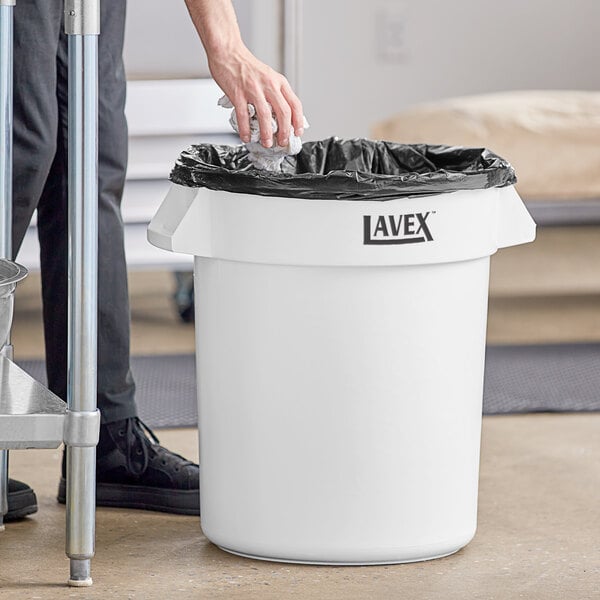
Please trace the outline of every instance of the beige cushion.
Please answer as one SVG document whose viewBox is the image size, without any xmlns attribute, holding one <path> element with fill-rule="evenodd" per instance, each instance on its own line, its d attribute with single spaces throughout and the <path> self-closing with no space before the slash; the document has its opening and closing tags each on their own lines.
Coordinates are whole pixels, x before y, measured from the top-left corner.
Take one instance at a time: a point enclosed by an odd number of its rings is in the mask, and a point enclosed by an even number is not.
<svg viewBox="0 0 600 600">
<path fill-rule="evenodd" d="M 414 107 L 375 125 L 371 133 L 377 139 L 410 143 L 417 142 L 486 147 L 510 161 L 515 168 L 518 179 L 517 187 L 524 198 L 553 200 L 600 198 L 600 93 L 561 91 L 526 91 L 457 98 Z"/>
</svg>

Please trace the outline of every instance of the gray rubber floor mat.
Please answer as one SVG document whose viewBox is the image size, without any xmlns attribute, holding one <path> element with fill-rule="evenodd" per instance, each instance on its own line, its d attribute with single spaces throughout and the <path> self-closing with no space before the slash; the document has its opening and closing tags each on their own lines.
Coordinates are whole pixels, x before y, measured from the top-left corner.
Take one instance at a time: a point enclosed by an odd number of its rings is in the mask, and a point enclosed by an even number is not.
<svg viewBox="0 0 600 600">
<path fill-rule="evenodd" d="M 566 344 L 515 346 L 488 346 L 487 354 L 484 399 L 484 414 L 547 412 L 600 411 L 600 344 L 589 344 Z"/>
<path fill-rule="evenodd" d="M 561 344 L 557 345 L 516 346 L 492 346 L 487 348 L 487 356 L 484 399 L 484 414 L 543 412 L 600 411 L 600 344 Z M 197 426 L 195 363 L 193 355 L 132 357 L 132 368 L 137 387 L 136 397 L 141 418 L 152 428 L 188 427 Z M 40 361 L 19 361 L 22 367 L 40 381 L 45 382 L 44 364 Z"/>
<path fill-rule="evenodd" d="M 191 427 L 197 425 L 197 413 L 195 359 L 194 355 L 165 355 L 163 356 L 142 356 L 132 357 L 131 366 L 136 384 L 136 399 L 140 418 L 151 428 Z M 42 383 L 46 382 L 45 368 L 43 361 L 17 361 L 19 365 Z"/>
</svg>

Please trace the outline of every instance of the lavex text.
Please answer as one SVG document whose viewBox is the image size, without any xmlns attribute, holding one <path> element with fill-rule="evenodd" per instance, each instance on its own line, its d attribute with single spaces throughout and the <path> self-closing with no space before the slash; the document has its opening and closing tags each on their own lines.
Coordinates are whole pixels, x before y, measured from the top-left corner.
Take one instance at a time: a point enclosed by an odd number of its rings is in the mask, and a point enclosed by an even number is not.
<svg viewBox="0 0 600 600">
<path fill-rule="evenodd" d="M 363 215 L 363 243 L 367 245 L 390 244 L 406 244 L 432 241 L 433 237 L 427 220 L 434 212 L 393 215 Z"/>
</svg>

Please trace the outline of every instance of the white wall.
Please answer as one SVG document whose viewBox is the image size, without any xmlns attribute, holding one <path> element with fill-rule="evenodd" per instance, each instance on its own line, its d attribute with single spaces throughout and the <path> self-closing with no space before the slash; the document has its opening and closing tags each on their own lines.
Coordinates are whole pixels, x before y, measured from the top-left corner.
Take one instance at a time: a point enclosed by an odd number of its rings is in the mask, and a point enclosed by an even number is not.
<svg viewBox="0 0 600 600">
<path fill-rule="evenodd" d="M 184 0 L 128 0 L 124 56 L 127 71 L 129 79 L 148 79 L 210 77 L 206 56 L 187 12 Z M 252 31 L 251 0 L 235 0 L 234 3 L 243 36 L 247 43 L 252 45 Z"/>
<path fill-rule="evenodd" d="M 371 123 L 393 114 L 407 105 L 443 97 L 512 89 L 600 89 L 600 0 L 354 0 L 300 0 L 303 7 L 302 61 L 300 94 L 311 126 L 307 137 L 318 138 L 330 135 L 367 137 Z M 203 50 L 187 14 L 183 0 L 129 0 L 125 56 L 129 77 L 135 79 L 154 78 L 207 77 L 208 71 Z M 244 39 L 253 51 L 276 68 L 280 68 L 280 29 L 282 0 L 234 0 Z M 400 41 L 386 56 L 386 34 Z"/>
<path fill-rule="evenodd" d="M 368 135 L 370 123 L 391 115 L 407 105 L 450 96 L 514 89 L 600 89 L 600 2 L 595 0 L 372 0 L 303 0 L 303 63 L 300 92 L 307 116 L 312 126 L 308 133 L 313 139 L 335 134 L 346 137 Z M 391 48 L 392 59 L 381 56 L 386 27 L 403 41 L 398 48 Z"/>
</svg>

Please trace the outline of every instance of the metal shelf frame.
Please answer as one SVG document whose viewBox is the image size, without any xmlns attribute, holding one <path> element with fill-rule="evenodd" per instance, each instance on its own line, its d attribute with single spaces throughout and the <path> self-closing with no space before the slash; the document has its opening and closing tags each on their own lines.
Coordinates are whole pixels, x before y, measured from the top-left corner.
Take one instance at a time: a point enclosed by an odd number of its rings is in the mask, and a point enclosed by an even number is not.
<svg viewBox="0 0 600 600">
<path fill-rule="evenodd" d="M 64 441 L 67 455 L 66 532 L 66 553 L 70 560 L 69 586 L 91 586 L 91 560 L 94 554 L 95 524 L 96 447 L 99 435 L 100 415 L 96 405 L 97 367 L 97 345 L 98 149 L 98 36 L 100 32 L 100 0 L 65 0 L 65 32 L 68 36 L 69 68 L 69 116 L 68 120 L 69 188 L 69 265 L 68 381 L 67 404 L 33 379 L 12 362 L 13 354 L 10 339 L 3 349 L 0 360 L 0 527 L 7 510 L 8 448 L 56 448 Z M 0 179 L 0 252 L 3 258 L 12 259 L 12 136 L 13 114 L 13 27 L 15 0 L 0 0 Z"/>
</svg>

